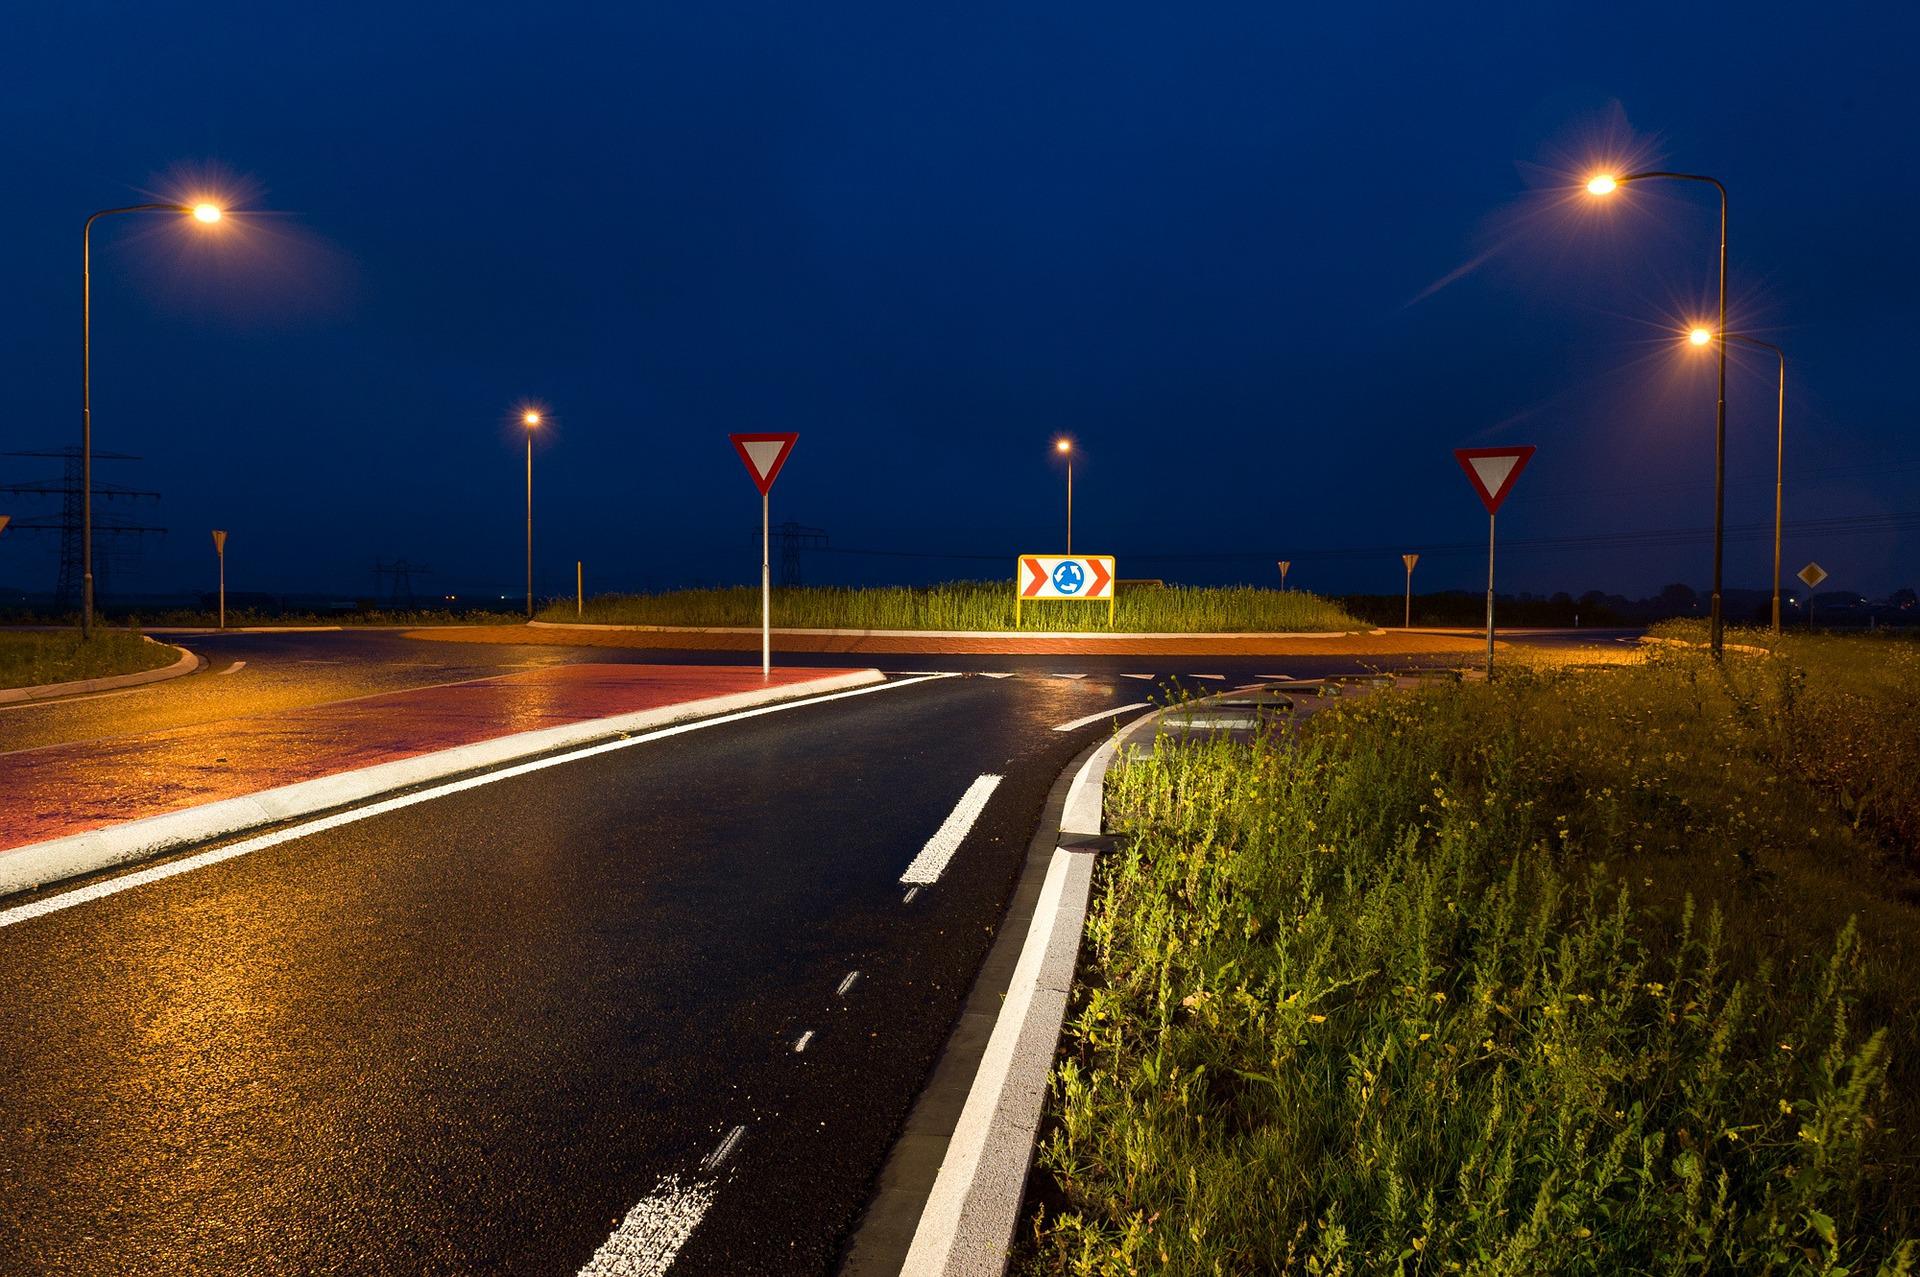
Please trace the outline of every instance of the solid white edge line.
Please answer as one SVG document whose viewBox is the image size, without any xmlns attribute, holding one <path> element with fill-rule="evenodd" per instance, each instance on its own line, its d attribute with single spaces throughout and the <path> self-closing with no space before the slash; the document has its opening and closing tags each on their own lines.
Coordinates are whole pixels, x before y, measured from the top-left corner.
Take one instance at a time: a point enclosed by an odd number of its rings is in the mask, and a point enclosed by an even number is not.
<svg viewBox="0 0 1920 1277">
<path fill-rule="evenodd" d="M 930 838 L 899 878 L 900 883 L 912 885 L 931 885 L 937 881 L 975 823 L 1002 779 L 1000 775 L 982 774 L 973 781 L 941 825 Z"/>
<path fill-rule="evenodd" d="M 1133 703 L 1102 711 L 1057 726 L 1052 729 L 1057 732 L 1069 732 L 1105 719 L 1113 717 L 1139 709 L 1150 708 L 1150 702 Z"/>
<path fill-rule="evenodd" d="M 679 1175 L 670 1173 L 659 1181 L 653 1191 L 630 1209 L 610 1236 L 579 1271 L 579 1277 L 658 1277 L 666 1273 L 714 1200 L 719 1185 L 713 1175 L 738 1146 L 745 1133 L 745 1127 L 737 1124 L 700 1163 L 699 1173 L 683 1183 Z"/>
<path fill-rule="evenodd" d="M 288 842 L 367 819 L 409 806 L 603 754 L 674 736 L 783 711 L 954 676 L 941 674 L 876 683 L 813 697 L 805 697 L 678 724 L 502 768 L 390 798 L 53 895 L 0 911 L 0 929 Z"/>
<path fill-rule="evenodd" d="M 792 1049 L 794 1053 L 803 1053 L 815 1035 L 815 1031 L 810 1029 L 803 1032 L 795 1042 Z"/>
</svg>

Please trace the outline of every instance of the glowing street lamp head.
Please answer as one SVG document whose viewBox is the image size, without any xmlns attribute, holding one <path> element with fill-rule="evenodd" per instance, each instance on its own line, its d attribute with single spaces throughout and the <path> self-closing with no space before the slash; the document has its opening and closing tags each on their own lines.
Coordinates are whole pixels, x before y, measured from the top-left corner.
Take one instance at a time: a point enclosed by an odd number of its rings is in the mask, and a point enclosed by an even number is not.
<svg viewBox="0 0 1920 1277">
<path fill-rule="evenodd" d="M 1587 192 L 1596 196 L 1604 196 L 1612 194 L 1618 188 L 1618 181 L 1614 175 L 1609 173 L 1599 173 L 1590 178 L 1586 185 Z"/>
<path fill-rule="evenodd" d="M 535 410 L 528 410 L 523 413 L 522 421 L 524 425 L 530 429 L 536 427 L 541 424 L 542 418 L 540 413 Z"/>
<path fill-rule="evenodd" d="M 1693 346 L 1705 346 L 1713 340 L 1713 331 L 1706 327 L 1697 325 L 1688 330 L 1687 339 Z"/>
<path fill-rule="evenodd" d="M 192 206 L 190 212 L 195 219 L 206 224 L 218 223 L 223 218 L 223 210 L 218 206 L 211 203 L 201 202 Z"/>
<path fill-rule="evenodd" d="M 1065 438 L 1056 439 L 1055 447 L 1057 452 L 1063 454 L 1069 454 L 1072 449 L 1072 444 L 1070 440 Z"/>
</svg>

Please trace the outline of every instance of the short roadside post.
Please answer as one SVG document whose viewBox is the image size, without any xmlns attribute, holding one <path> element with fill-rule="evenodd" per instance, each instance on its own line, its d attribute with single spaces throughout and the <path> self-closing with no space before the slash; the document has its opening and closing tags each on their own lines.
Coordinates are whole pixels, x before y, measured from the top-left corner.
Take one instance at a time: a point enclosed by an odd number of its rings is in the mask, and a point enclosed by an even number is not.
<svg viewBox="0 0 1920 1277">
<path fill-rule="evenodd" d="M 1414 569 L 1420 556 L 1416 553 L 1408 553 L 1402 555 L 1406 573 L 1406 598 L 1403 628 L 1411 629 L 1411 580 Z"/>
<path fill-rule="evenodd" d="M 1810 562 L 1795 575 L 1807 586 L 1809 593 L 1807 609 L 1807 625 L 1810 630 L 1813 622 L 1813 590 L 1828 578 L 1828 574 L 1823 567 L 1816 562 Z"/>
<path fill-rule="evenodd" d="M 217 628 L 224 630 L 225 624 L 224 550 L 228 533 L 224 530 L 212 530 L 212 536 L 218 561 L 218 599 Z"/>
<path fill-rule="evenodd" d="M 761 496 L 763 522 L 761 578 L 762 590 L 762 657 L 763 677 L 770 675 L 770 537 L 769 496 L 771 487 L 785 463 L 798 437 L 796 432 L 778 433 L 733 433 L 729 437 Z"/>
<path fill-rule="evenodd" d="M 1495 517 L 1518 477 L 1536 450 L 1534 446 L 1501 448 L 1456 449 L 1453 454 L 1489 513 L 1489 539 L 1485 670 L 1490 679 L 1493 667 L 1495 634 L 1494 585 Z"/>
<path fill-rule="evenodd" d="M 1287 577 L 1291 564 L 1290 560 L 1278 560 L 1277 564 L 1281 580 L 1281 589 L 1283 593 L 1287 591 Z"/>
</svg>

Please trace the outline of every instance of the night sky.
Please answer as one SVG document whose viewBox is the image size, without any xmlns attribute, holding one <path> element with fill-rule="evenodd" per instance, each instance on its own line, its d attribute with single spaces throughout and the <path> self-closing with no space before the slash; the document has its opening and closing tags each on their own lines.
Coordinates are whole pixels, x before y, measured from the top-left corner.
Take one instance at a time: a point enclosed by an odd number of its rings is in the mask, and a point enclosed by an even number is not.
<svg viewBox="0 0 1920 1277">
<path fill-rule="evenodd" d="M 1709 539 L 1645 535 L 1711 525 L 1713 362 L 1676 339 L 1713 301 L 1715 209 L 1711 187 L 1635 185 L 1599 205 L 1578 188 L 1593 167 L 1673 167 L 1720 176 L 1732 191 L 1732 324 L 1788 348 L 1788 520 L 1865 519 L 1863 534 L 1787 535 L 1787 570 L 1818 557 L 1839 587 L 1877 594 L 1920 581 L 1920 307 L 1919 9 L 1910 4 L 1452 5 L 392 4 L 74 5 L 14 8 L 0 102 L 11 172 L 0 210 L 7 401 L 0 449 L 63 447 L 79 435 L 79 227 L 97 207 L 215 194 L 250 212 L 209 231 L 177 217 L 116 218 L 95 226 L 95 446 L 146 457 L 100 473 L 165 495 L 139 514 L 167 528 L 124 589 L 208 589 L 212 526 L 228 528 L 230 588 L 372 595 L 377 556 L 433 564 L 435 590 L 516 594 L 522 574 L 522 403 L 551 415 L 534 454 L 540 589 L 570 592 L 577 557 L 593 590 L 757 580 L 758 501 L 726 432 L 799 430 L 772 514 L 828 530 L 835 551 L 808 558 L 809 580 L 848 583 L 1008 576 L 1013 554 L 1061 548 L 1065 485 L 1050 440 L 1076 438 L 1074 547 L 1118 554 L 1122 576 L 1273 583 L 1277 556 L 1308 589 L 1397 591 L 1402 549 L 1425 549 L 1418 587 L 1471 586 L 1484 575 L 1485 517 L 1449 454 L 1454 447 L 1530 443 L 1541 449 L 1501 518 L 1503 590 L 1652 592 L 1671 580 L 1707 586 Z M 1771 525 L 1775 372 L 1769 358 L 1737 351 L 1730 389 L 1729 525 Z M 51 588 L 53 537 L 0 537 L 0 584 Z M 1769 535 L 1730 539 L 1728 587 L 1766 584 Z M 47 464 L 0 457 L 0 482 L 52 473 Z"/>
</svg>

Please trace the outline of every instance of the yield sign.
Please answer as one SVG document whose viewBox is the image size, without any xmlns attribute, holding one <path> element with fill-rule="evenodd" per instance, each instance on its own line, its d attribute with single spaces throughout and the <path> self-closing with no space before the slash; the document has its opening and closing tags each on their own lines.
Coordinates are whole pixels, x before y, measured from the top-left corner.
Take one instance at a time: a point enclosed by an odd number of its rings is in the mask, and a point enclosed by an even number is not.
<svg viewBox="0 0 1920 1277">
<path fill-rule="evenodd" d="M 1816 562 L 1811 562 L 1797 573 L 1798 577 L 1806 584 L 1809 589 L 1815 588 L 1827 578 L 1829 574 Z"/>
<path fill-rule="evenodd" d="M 223 553 L 228 533 L 224 530 L 212 530 L 212 537 L 215 545 L 217 553 Z"/>
<path fill-rule="evenodd" d="M 10 522 L 11 516 L 7 515 L 0 515 L 0 531 L 3 531 Z"/>
<path fill-rule="evenodd" d="M 797 433 L 738 433 L 729 435 L 730 439 L 762 496 L 767 495 L 797 440 Z"/>
<path fill-rule="evenodd" d="M 1536 450 L 1533 445 L 1507 448 L 1455 449 L 1454 455 L 1478 493 L 1490 515 L 1495 514 L 1510 492 L 1515 481 Z"/>
<path fill-rule="evenodd" d="M 1410 574 L 1414 569 L 1420 557 L 1418 553 L 1402 554 L 1403 563 L 1407 572 Z"/>
</svg>

